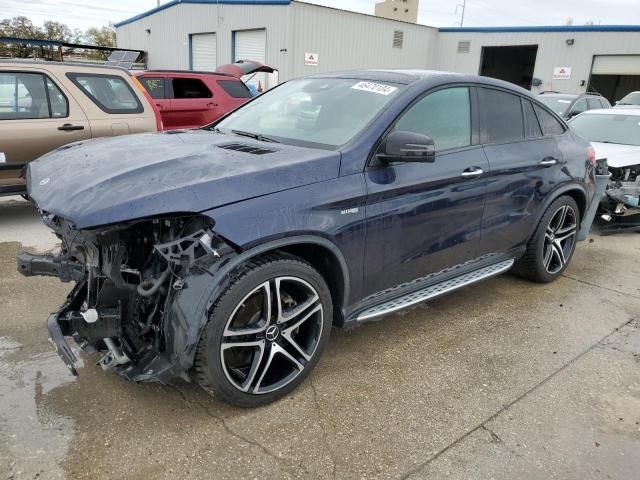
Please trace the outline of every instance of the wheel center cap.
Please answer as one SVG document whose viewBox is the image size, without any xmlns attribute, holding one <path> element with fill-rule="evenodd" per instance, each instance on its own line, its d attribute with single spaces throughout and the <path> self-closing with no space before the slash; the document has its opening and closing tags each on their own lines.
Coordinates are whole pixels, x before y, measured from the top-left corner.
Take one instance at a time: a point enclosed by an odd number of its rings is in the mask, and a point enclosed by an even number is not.
<svg viewBox="0 0 640 480">
<path fill-rule="evenodd" d="M 272 325 L 267 328 L 267 329 L 265 333 L 266 339 L 269 341 L 273 341 L 277 339 L 280 333 L 279 329 L 276 325 Z"/>
</svg>

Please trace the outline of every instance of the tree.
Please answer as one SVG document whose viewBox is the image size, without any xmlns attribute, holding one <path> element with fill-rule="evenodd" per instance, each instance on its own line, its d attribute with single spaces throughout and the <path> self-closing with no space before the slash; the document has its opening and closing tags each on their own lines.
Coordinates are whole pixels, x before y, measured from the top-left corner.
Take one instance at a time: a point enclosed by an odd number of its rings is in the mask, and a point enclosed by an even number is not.
<svg viewBox="0 0 640 480">
<path fill-rule="evenodd" d="M 94 27 L 88 29 L 85 33 L 84 37 L 87 44 L 91 45 L 107 47 L 116 47 L 116 33 L 114 28 L 110 25 L 108 26 L 104 26 L 100 28 Z"/>
</svg>

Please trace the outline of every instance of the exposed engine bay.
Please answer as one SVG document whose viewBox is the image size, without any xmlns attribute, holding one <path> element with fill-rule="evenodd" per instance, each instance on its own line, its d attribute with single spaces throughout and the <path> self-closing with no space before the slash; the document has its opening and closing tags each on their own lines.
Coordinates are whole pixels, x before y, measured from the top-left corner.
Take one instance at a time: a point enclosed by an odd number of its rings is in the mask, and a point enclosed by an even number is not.
<svg viewBox="0 0 640 480">
<path fill-rule="evenodd" d="M 230 247 L 212 232 L 213 220 L 201 215 L 145 220 L 91 230 L 77 230 L 66 220 L 43 212 L 43 219 L 62 241 L 61 251 L 55 255 L 39 256 L 23 253 L 18 256 L 18 270 L 25 275 L 42 275 L 55 276 L 66 282 L 75 281 L 76 285 L 63 307 L 49 318 L 49 333 L 60 355 L 74 374 L 77 359 L 63 337 L 73 337 L 80 347 L 90 353 L 97 351 L 101 353 L 100 364 L 104 370 L 113 370 L 135 381 L 160 380 L 158 369 L 149 367 L 162 358 L 166 368 L 173 367 L 173 339 L 167 333 L 176 334 L 176 327 L 168 324 L 173 302 L 185 285 L 185 279 L 197 266 L 199 260 L 214 262 L 230 251 Z"/>
<path fill-rule="evenodd" d="M 609 185 L 601 201 L 599 208 L 602 234 L 611 234 L 621 232 L 640 231 L 640 164 L 631 166 L 617 167 L 608 167 L 611 174 Z"/>
</svg>

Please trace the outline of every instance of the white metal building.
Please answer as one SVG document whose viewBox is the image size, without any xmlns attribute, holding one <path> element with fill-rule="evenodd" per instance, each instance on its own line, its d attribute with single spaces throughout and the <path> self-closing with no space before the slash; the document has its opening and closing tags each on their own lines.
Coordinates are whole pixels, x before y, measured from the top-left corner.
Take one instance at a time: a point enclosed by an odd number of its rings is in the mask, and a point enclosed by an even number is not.
<svg viewBox="0 0 640 480">
<path fill-rule="evenodd" d="M 216 66 L 242 59 L 259 60 L 277 69 L 279 81 L 320 72 L 367 68 L 410 68 L 446 70 L 492 76 L 508 80 L 537 92 L 547 90 L 574 93 L 594 89 L 612 100 L 617 100 L 630 90 L 640 90 L 640 26 L 505 27 L 499 28 L 435 28 L 289 0 L 173 0 L 148 12 L 116 24 L 118 47 L 146 50 L 148 68 L 214 70 Z M 259 79 L 267 89 L 278 79 L 264 75 Z"/>
</svg>

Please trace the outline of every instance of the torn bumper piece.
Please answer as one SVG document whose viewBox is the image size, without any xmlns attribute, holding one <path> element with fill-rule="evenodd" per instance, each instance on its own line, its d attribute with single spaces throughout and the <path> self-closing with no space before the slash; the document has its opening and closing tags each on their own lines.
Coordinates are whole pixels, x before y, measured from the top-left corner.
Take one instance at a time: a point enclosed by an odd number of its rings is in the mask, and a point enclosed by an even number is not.
<svg viewBox="0 0 640 480">
<path fill-rule="evenodd" d="M 73 375 L 77 377 L 77 371 L 75 366 L 78 361 L 77 357 L 67 342 L 62 332 L 62 330 L 58 321 L 58 317 L 59 313 L 53 313 L 48 316 L 47 325 L 49 336 L 49 340 L 64 363 Z"/>
<path fill-rule="evenodd" d="M 78 263 L 72 262 L 62 255 L 34 255 L 27 252 L 22 252 L 17 257 L 17 266 L 20 273 L 25 276 L 48 276 L 60 278 L 61 282 L 80 281 L 84 274 L 84 266 Z"/>
</svg>

